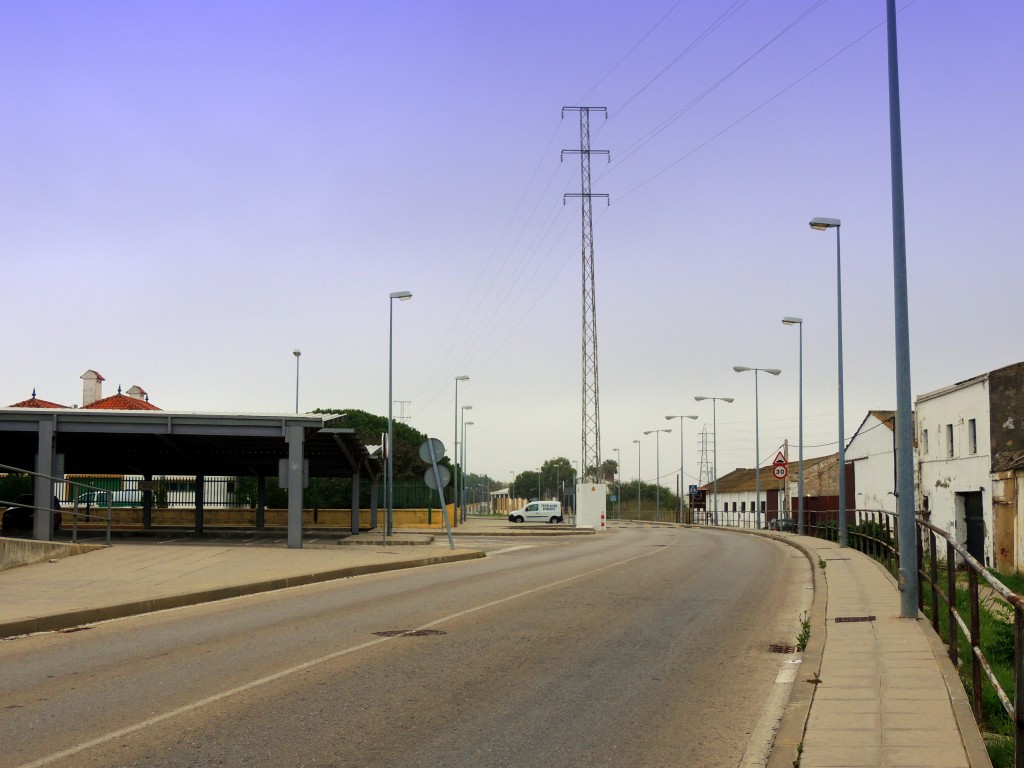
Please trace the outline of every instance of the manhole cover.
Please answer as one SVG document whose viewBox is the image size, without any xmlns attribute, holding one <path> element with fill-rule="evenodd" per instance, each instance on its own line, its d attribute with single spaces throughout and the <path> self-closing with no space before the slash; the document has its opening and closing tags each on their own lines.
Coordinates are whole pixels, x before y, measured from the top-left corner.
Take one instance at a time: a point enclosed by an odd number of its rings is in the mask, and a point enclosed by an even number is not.
<svg viewBox="0 0 1024 768">
<path fill-rule="evenodd" d="M 374 635 L 382 637 L 396 637 L 400 636 L 417 637 L 445 635 L 447 633 L 441 630 L 429 629 L 423 629 L 419 630 L 389 630 L 374 632 Z"/>
<path fill-rule="evenodd" d="M 795 645 L 775 644 L 769 645 L 769 651 L 773 653 L 788 654 L 795 653 L 797 649 Z"/>
<path fill-rule="evenodd" d="M 841 617 L 836 617 L 834 620 L 835 623 L 843 623 L 866 622 L 871 622 L 877 620 L 873 614 L 869 616 Z"/>
</svg>

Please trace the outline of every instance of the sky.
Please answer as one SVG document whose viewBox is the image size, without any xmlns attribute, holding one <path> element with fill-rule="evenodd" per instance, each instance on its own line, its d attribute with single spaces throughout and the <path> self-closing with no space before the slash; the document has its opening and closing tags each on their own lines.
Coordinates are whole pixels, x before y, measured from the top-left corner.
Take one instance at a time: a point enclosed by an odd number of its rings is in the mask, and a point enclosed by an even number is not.
<svg viewBox="0 0 1024 768">
<path fill-rule="evenodd" d="M 105 376 L 104 396 L 139 384 L 164 411 L 294 412 L 299 357 L 299 408 L 357 408 L 383 414 L 388 408 L 389 322 L 393 321 L 393 394 L 412 426 L 451 445 L 455 435 L 455 376 L 469 422 L 467 468 L 503 481 L 554 456 L 581 457 L 582 329 L 581 214 L 579 159 L 559 153 L 580 147 L 580 118 L 563 106 L 605 107 L 591 121 L 592 176 L 593 203 L 602 459 L 622 457 L 622 478 L 677 484 L 680 443 L 676 415 L 696 415 L 683 434 L 687 484 L 696 482 L 704 428 L 709 452 L 717 435 L 719 473 L 755 465 L 755 410 L 765 465 L 787 439 L 794 459 L 798 437 L 799 330 L 780 323 L 784 315 L 804 318 L 804 432 L 807 457 L 837 450 L 836 234 L 807 228 L 813 216 L 841 218 L 845 425 L 848 440 L 870 409 L 896 408 L 885 2 L 856 0 L 601 0 L 289 2 L 11 2 L 0 3 L 0 247 L 7 321 L 0 405 L 37 395 L 69 406 L 82 403 L 81 374 L 91 368 Z M 897 3 L 913 396 L 1024 359 L 1015 337 L 1021 326 L 1024 81 L 1024 6 L 1013 1 L 917 0 Z M 733 365 L 783 369 L 780 376 L 759 375 L 756 407 L 754 378 Z M 695 395 L 734 397 L 713 410 Z M 407 303 L 388 299 L 394 291 L 413 292 Z"/>
</svg>

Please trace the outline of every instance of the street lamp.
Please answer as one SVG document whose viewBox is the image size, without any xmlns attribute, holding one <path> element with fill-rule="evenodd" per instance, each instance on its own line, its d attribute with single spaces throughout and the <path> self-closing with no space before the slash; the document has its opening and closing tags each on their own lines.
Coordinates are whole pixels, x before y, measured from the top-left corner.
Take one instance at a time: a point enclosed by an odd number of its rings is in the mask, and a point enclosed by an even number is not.
<svg viewBox="0 0 1024 768">
<path fill-rule="evenodd" d="M 465 490 L 467 458 L 467 428 L 475 423 L 471 421 L 464 421 L 462 427 L 462 457 L 461 464 L 464 476 L 462 489 L 461 522 L 466 522 L 467 516 L 465 498 Z M 469 406 L 463 406 L 467 409 L 472 408 Z"/>
<path fill-rule="evenodd" d="M 299 414 L 299 359 L 301 355 L 301 349 L 294 349 L 293 354 L 296 360 L 296 377 L 295 400 L 295 413 Z"/>
<path fill-rule="evenodd" d="M 795 325 L 799 326 L 799 433 L 798 474 L 798 535 L 804 535 L 804 486 L 803 445 L 803 371 L 802 318 L 792 317 L 783 317 L 782 323 L 790 326 Z"/>
<path fill-rule="evenodd" d="M 620 450 L 614 447 L 611 451 L 615 452 L 617 457 L 616 462 L 616 518 L 621 520 L 621 461 Z"/>
<path fill-rule="evenodd" d="M 666 420 L 679 419 L 680 445 L 680 523 L 685 522 L 685 514 L 684 495 L 686 488 L 684 470 L 684 448 L 683 419 L 697 420 L 697 415 L 681 415 L 679 416 L 665 416 Z"/>
<path fill-rule="evenodd" d="M 412 298 L 411 292 L 407 291 L 390 292 L 389 299 L 389 371 L 388 394 L 388 435 L 387 458 L 387 485 L 386 489 L 387 503 L 387 517 L 385 531 L 385 536 L 393 533 L 393 475 L 394 453 L 393 420 L 393 308 L 394 300 L 406 301 Z"/>
<path fill-rule="evenodd" d="M 715 526 L 719 524 L 717 500 L 717 429 L 716 410 L 717 400 L 732 404 L 735 398 L 700 396 L 695 396 L 695 401 L 711 400 L 713 404 L 713 506 L 714 510 L 713 522 Z"/>
<path fill-rule="evenodd" d="M 637 519 L 640 520 L 640 446 L 640 440 L 633 440 L 637 445 Z"/>
<path fill-rule="evenodd" d="M 838 381 L 838 444 L 839 496 L 839 544 L 841 548 L 847 546 L 847 522 L 845 468 L 844 402 L 843 393 L 843 346 L 842 313 L 841 268 L 840 234 L 841 220 L 832 218 L 815 217 L 808 223 L 812 229 L 822 231 L 835 228 L 836 232 L 837 316 Z"/>
<path fill-rule="evenodd" d="M 459 465 L 458 461 L 459 453 L 459 442 L 460 430 L 459 425 L 458 386 L 460 382 L 470 380 L 468 375 L 455 376 L 455 414 L 454 437 L 454 447 L 452 457 L 453 471 L 454 475 L 453 496 L 453 520 L 458 520 L 457 514 L 459 499 Z"/>
<path fill-rule="evenodd" d="M 759 447 L 759 423 L 758 372 L 765 372 L 777 377 L 781 373 L 780 369 L 773 369 L 739 366 L 733 366 L 734 372 L 744 372 L 753 371 L 755 380 L 755 484 L 756 488 L 755 505 L 756 510 L 755 523 L 757 529 L 761 529 L 760 472 L 760 465 L 761 461 Z"/>
<path fill-rule="evenodd" d="M 458 465 L 456 475 L 461 474 L 462 481 L 455 498 L 455 507 L 458 519 L 463 523 L 465 520 L 465 507 L 464 503 L 466 476 L 465 472 L 464 457 L 465 423 L 465 412 L 472 409 L 472 405 L 463 405 L 460 410 L 460 431 L 463 443 L 462 449 L 461 460 L 460 457 L 459 441 L 456 442 L 456 446 L 455 459 Z"/>
<path fill-rule="evenodd" d="M 643 432 L 643 435 L 656 434 L 656 513 L 655 520 L 660 522 L 660 433 L 671 433 L 671 428 L 651 430 Z"/>
</svg>

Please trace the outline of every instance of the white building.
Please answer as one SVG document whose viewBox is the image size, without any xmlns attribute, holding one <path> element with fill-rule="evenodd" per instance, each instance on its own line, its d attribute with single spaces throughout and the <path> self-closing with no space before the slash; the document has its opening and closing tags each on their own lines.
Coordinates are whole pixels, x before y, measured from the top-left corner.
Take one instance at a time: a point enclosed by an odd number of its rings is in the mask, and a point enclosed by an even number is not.
<svg viewBox="0 0 1024 768">
<path fill-rule="evenodd" d="M 872 410 L 867 415 L 846 447 L 845 456 L 847 464 L 853 467 L 852 483 L 848 482 L 848 486 L 853 488 L 852 498 L 847 499 L 851 508 L 870 510 L 880 510 L 895 513 L 897 509 L 895 474 L 895 411 Z"/>
<path fill-rule="evenodd" d="M 990 374 L 987 373 L 917 397 L 915 404 L 918 508 L 931 523 L 943 529 L 981 562 L 990 566 L 994 565 L 993 549 L 991 423 Z"/>
</svg>

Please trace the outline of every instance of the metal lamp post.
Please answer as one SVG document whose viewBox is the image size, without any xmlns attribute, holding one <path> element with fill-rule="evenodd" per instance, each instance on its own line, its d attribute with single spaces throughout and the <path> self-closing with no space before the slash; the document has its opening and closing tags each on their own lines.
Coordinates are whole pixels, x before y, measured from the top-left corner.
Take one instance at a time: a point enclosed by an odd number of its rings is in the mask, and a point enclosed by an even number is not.
<svg viewBox="0 0 1024 768">
<path fill-rule="evenodd" d="M 617 457 L 616 462 L 616 518 L 621 520 L 621 461 L 620 450 L 617 448 L 612 448 L 613 452 L 615 452 Z"/>
<path fill-rule="evenodd" d="M 466 493 L 465 484 L 467 461 L 467 428 L 475 423 L 471 421 L 464 421 L 462 427 L 462 451 L 461 464 L 464 476 L 462 488 L 461 511 L 461 522 L 466 522 L 467 518 L 465 499 Z M 463 406 L 467 409 L 472 408 L 469 406 Z"/>
<path fill-rule="evenodd" d="M 656 434 L 656 513 L 655 520 L 660 522 L 660 433 L 671 433 L 671 428 L 660 429 L 645 431 L 643 435 Z"/>
<path fill-rule="evenodd" d="M 665 416 L 666 420 L 679 419 L 680 447 L 680 513 L 679 523 L 685 522 L 685 512 L 684 495 L 686 488 L 684 469 L 684 446 L 683 419 L 697 420 L 697 415 L 680 415 L 678 416 Z"/>
<path fill-rule="evenodd" d="M 637 445 L 638 455 L 637 495 L 637 503 L 636 520 L 640 520 L 641 490 L 641 440 L 633 440 L 633 443 Z"/>
<path fill-rule="evenodd" d="M 460 469 L 458 460 L 459 456 L 459 445 L 460 431 L 459 418 L 460 412 L 458 404 L 458 391 L 459 383 L 470 380 L 468 375 L 455 376 L 455 406 L 454 447 L 452 455 L 453 475 L 453 520 L 458 520 L 459 491 L 459 473 Z"/>
<path fill-rule="evenodd" d="M 460 424 L 459 431 L 462 437 L 462 442 L 456 442 L 456 450 L 455 459 L 458 464 L 458 469 L 457 474 L 461 474 L 461 482 L 455 502 L 456 515 L 460 522 L 465 522 L 465 513 L 464 502 L 466 478 L 464 460 L 464 451 L 461 452 L 460 445 L 464 448 L 465 432 L 464 428 L 466 415 L 465 412 L 472 409 L 472 405 L 463 405 L 460 410 Z"/>
<path fill-rule="evenodd" d="M 387 458 L 387 483 L 386 487 L 387 505 L 387 517 L 385 529 L 385 536 L 393 534 L 393 475 L 394 453 L 393 418 L 393 310 L 394 300 L 406 301 L 412 298 L 411 292 L 407 291 L 390 292 L 389 299 L 389 366 L 388 389 L 388 435 Z"/>
<path fill-rule="evenodd" d="M 835 229 L 836 233 L 837 314 L 838 383 L 838 463 L 839 485 L 839 544 L 841 548 L 847 546 L 847 521 L 846 498 L 845 465 L 844 404 L 843 389 L 843 341 L 840 234 L 841 220 L 832 218 L 816 217 L 809 222 L 811 228 L 820 231 Z"/>
<path fill-rule="evenodd" d="M 804 444 L 803 435 L 803 356 L 802 333 L 803 319 L 796 317 L 783 317 L 782 323 L 790 326 L 795 325 L 799 326 L 799 428 L 798 473 L 798 535 L 804 535 L 804 474 L 803 451 Z"/>
<path fill-rule="evenodd" d="M 296 360 L 296 375 L 295 398 L 295 413 L 299 414 L 299 359 L 301 355 L 301 349 L 294 349 L 293 354 Z"/>
<path fill-rule="evenodd" d="M 717 426 L 716 409 L 717 401 L 720 400 L 730 404 L 734 402 L 734 398 L 703 396 L 695 396 L 695 401 L 711 400 L 713 404 L 713 505 L 714 509 L 713 524 L 718 526 L 719 522 L 717 501 Z"/>
<path fill-rule="evenodd" d="M 755 485 L 756 489 L 755 504 L 756 513 L 755 524 L 757 529 L 761 529 L 761 506 L 760 483 L 760 466 L 761 460 L 759 446 L 759 421 L 758 372 L 765 372 L 777 377 L 781 373 L 780 369 L 773 369 L 739 366 L 734 366 L 733 371 L 738 372 L 753 371 L 755 380 Z"/>
</svg>

